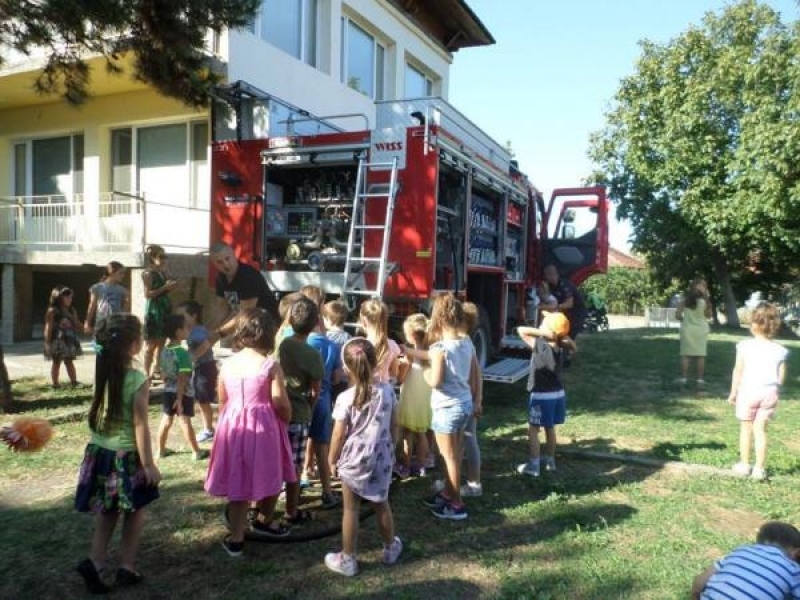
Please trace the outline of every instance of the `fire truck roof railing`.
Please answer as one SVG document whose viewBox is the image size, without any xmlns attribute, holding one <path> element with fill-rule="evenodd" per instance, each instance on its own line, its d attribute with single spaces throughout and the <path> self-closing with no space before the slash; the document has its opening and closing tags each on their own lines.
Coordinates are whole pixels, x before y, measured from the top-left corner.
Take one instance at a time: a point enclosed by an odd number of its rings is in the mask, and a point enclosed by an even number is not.
<svg viewBox="0 0 800 600">
<path fill-rule="evenodd" d="M 476 154 L 504 173 L 508 173 L 512 157 L 508 151 L 462 113 L 440 97 L 423 97 L 419 98 L 381 101 L 376 102 L 376 129 L 402 129 L 415 125 L 435 125 L 460 142 L 462 151 Z"/>
</svg>

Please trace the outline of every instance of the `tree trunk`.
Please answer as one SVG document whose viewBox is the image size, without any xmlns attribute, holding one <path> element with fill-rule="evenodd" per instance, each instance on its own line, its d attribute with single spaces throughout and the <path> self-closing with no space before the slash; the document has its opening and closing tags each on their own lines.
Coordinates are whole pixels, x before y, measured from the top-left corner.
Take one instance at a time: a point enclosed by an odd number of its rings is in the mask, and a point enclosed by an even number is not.
<svg viewBox="0 0 800 600">
<path fill-rule="evenodd" d="M 712 260 L 715 277 L 719 285 L 722 294 L 725 312 L 726 323 L 728 327 L 735 328 L 740 328 L 740 323 L 737 310 L 736 300 L 733 291 L 729 269 L 727 264 L 723 257 L 714 257 Z"/>
<path fill-rule="evenodd" d="M 2 346 L 0 346 L 0 409 L 4 412 L 12 412 L 12 395 L 11 386 L 7 370 L 4 361 L 4 356 Z"/>
</svg>

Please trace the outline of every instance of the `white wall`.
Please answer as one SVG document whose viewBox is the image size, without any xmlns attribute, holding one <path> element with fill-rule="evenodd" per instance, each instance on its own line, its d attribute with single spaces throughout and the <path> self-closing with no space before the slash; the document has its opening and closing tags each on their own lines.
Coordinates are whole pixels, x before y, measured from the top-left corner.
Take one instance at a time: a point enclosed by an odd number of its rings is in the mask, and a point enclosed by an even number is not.
<svg viewBox="0 0 800 600">
<path fill-rule="evenodd" d="M 409 55 L 426 67 L 426 71 L 436 79 L 436 94 L 446 98 L 449 87 L 449 72 L 452 56 L 403 17 L 400 12 L 384 0 L 329 0 L 321 3 L 323 15 L 318 25 L 319 68 L 312 67 L 272 46 L 251 33 L 238 30 L 228 32 L 221 40 L 222 58 L 228 60 L 228 78 L 230 82 L 242 80 L 318 116 L 346 113 L 365 113 L 369 118 L 371 127 L 375 124 L 375 112 L 373 100 L 341 83 L 341 17 L 346 15 L 365 28 L 387 47 L 386 99 L 404 98 L 405 65 Z M 347 129 L 359 129 L 363 126 L 358 120 L 336 123 Z"/>
</svg>

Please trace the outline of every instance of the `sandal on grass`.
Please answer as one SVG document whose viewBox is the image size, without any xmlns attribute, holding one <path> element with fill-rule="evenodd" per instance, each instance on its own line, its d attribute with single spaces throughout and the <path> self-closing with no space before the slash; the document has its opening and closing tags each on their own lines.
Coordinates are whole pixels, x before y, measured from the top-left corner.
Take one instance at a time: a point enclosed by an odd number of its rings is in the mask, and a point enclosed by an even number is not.
<svg viewBox="0 0 800 600">
<path fill-rule="evenodd" d="M 304 510 L 298 509 L 294 517 L 284 515 L 283 520 L 286 524 L 294 525 L 306 523 L 312 521 L 313 517 L 312 513 L 308 510 Z"/>
<path fill-rule="evenodd" d="M 93 594 L 103 594 L 108 593 L 111 589 L 108 585 L 104 583 L 94 563 L 90 558 L 87 558 L 76 566 L 76 570 L 82 577 L 88 591 Z"/>
<path fill-rule="evenodd" d="M 280 538 L 288 536 L 291 530 L 287 525 L 278 521 L 273 521 L 269 523 L 259 522 L 261 521 L 256 521 L 251 525 L 254 531 L 267 537 Z"/>
</svg>

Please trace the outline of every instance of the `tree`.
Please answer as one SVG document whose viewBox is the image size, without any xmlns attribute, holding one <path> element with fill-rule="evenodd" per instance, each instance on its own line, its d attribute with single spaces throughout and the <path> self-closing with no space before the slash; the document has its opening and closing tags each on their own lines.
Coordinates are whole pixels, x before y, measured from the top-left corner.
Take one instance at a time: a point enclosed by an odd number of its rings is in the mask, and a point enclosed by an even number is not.
<svg viewBox="0 0 800 600">
<path fill-rule="evenodd" d="M 164 95 L 176 98 L 192 106 L 206 106 L 211 89 L 220 82 L 222 77 L 203 50 L 207 31 L 246 26 L 253 18 L 261 0 L 42 0 L 37 2 L 12 1 L 0 3 L 0 45 L 28 54 L 38 47 L 46 49 L 49 57 L 35 83 L 35 89 L 42 94 L 60 94 L 71 104 L 80 104 L 86 100 L 90 89 L 90 69 L 85 60 L 94 55 L 103 56 L 108 73 L 123 74 L 123 60 L 128 52 L 134 56 L 134 77 L 152 86 Z M 0 52 L 0 67 L 4 55 Z"/>
<path fill-rule="evenodd" d="M 795 235 L 800 222 L 800 119 L 798 86 L 800 47 L 800 26 L 784 27 L 775 11 L 752 0 L 744 0 L 716 14 L 707 13 L 700 28 L 693 26 L 664 45 L 645 41 L 634 74 L 622 80 L 606 119 L 606 128 L 592 136 L 590 154 L 601 170 L 594 178 L 608 184 L 610 197 L 618 204 L 618 214 L 632 221 L 634 246 L 664 280 L 675 276 L 684 281 L 699 273 L 713 277 L 723 298 L 728 324 L 738 325 L 733 282 L 751 264 L 754 254 L 770 256 L 774 272 L 789 276 L 791 264 L 800 258 L 800 236 Z"/>
</svg>

